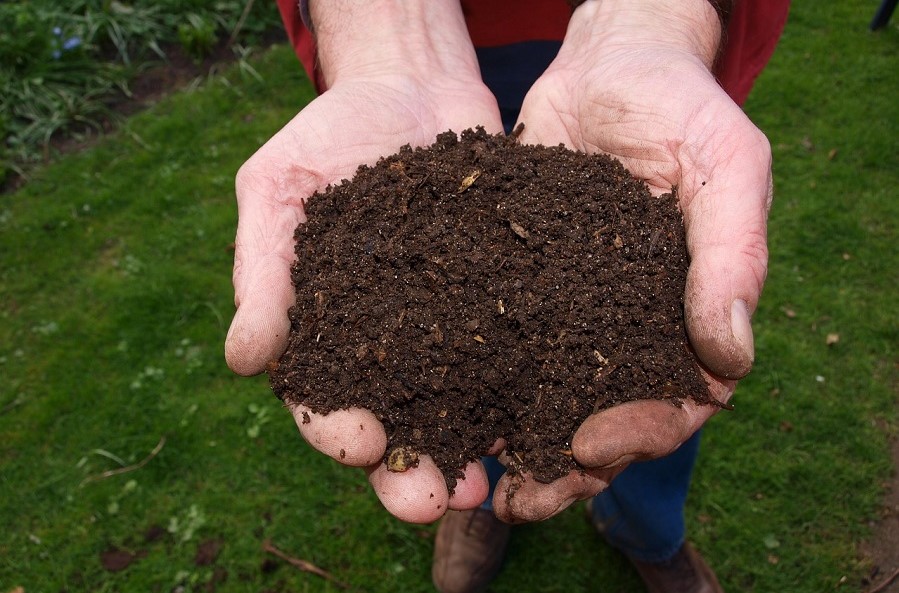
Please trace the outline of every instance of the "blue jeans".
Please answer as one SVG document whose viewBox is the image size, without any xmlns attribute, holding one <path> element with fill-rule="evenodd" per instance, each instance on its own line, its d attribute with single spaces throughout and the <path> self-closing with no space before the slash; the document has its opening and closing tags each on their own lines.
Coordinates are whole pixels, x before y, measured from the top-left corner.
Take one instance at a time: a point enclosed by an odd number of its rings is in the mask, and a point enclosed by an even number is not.
<svg viewBox="0 0 899 593">
<path fill-rule="evenodd" d="M 684 506 L 690 483 L 693 466 L 699 450 L 700 432 L 697 432 L 672 454 L 666 457 L 646 462 L 633 463 L 614 479 L 607 489 L 593 498 L 591 502 L 594 523 L 599 524 L 606 540 L 631 558 L 647 562 L 661 562 L 669 559 L 679 550 L 685 539 Z M 492 509 L 492 499 L 496 484 L 506 469 L 493 457 L 484 457 L 483 461 L 488 475 L 490 493 L 482 508 Z"/>
</svg>

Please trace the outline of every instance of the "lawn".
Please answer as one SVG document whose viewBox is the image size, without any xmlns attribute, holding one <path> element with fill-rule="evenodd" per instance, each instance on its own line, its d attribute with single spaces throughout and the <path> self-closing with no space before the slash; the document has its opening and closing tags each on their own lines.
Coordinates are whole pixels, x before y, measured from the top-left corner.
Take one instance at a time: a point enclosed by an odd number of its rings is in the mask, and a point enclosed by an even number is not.
<svg viewBox="0 0 899 593">
<path fill-rule="evenodd" d="M 310 450 L 262 378 L 233 377 L 223 362 L 222 344 L 233 309 L 230 281 L 235 223 L 233 176 L 242 162 L 314 95 L 290 50 L 279 46 L 252 63 L 262 80 L 234 70 L 163 100 L 100 143 L 39 170 L 24 188 L 0 198 L 0 525 L 0 593 L 21 587 L 26 591 L 340 591 L 339 586 L 288 564 L 263 549 L 264 541 L 320 567 L 357 592 L 429 592 L 432 526 L 402 525 L 384 512 L 362 476 Z M 770 138 L 774 152 L 776 195 L 770 223 L 771 266 L 765 293 L 755 319 L 757 366 L 737 390 L 734 411 L 720 414 L 709 423 L 688 507 L 690 538 L 704 551 L 729 591 L 859 591 L 871 567 L 858 558 L 857 545 L 868 536 L 892 469 L 887 440 L 897 434 L 897 236 L 899 171 L 898 30 L 866 31 L 876 3 L 796 1 L 779 51 L 752 94 L 746 110 Z M 492 589 L 498 592 L 636 591 L 639 583 L 626 561 L 593 536 L 579 506 L 546 523 L 517 527 L 505 570 Z"/>
</svg>

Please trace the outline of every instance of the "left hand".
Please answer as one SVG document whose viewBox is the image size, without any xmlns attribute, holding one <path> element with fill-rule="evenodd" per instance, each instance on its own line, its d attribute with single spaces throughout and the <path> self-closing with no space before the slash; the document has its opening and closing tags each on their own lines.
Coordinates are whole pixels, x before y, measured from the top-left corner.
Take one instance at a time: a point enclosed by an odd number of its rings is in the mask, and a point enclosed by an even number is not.
<svg viewBox="0 0 899 593">
<path fill-rule="evenodd" d="M 766 223 L 771 197 L 771 153 L 766 138 L 719 86 L 710 71 L 721 33 L 717 15 L 706 0 L 691 0 L 674 4 L 645 0 L 607 0 L 585 3 L 574 12 L 561 53 L 526 96 L 519 120 L 525 124 L 521 142 L 549 145 L 563 144 L 575 150 L 614 155 L 658 196 L 676 186 L 685 221 L 691 263 L 686 286 L 685 313 L 689 338 L 703 366 L 711 394 L 723 403 L 731 397 L 737 379 L 749 372 L 754 354 L 750 316 L 760 296 L 767 269 Z M 575 501 L 598 494 L 629 462 L 662 457 L 674 451 L 720 408 L 686 401 L 680 409 L 662 400 L 647 399 L 623 404 L 589 417 L 576 432 L 572 444 L 573 456 L 588 471 L 574 472 L 548 485 L 527 478 L 509 497 L 510 477 L 500 480 L 493 502 L 498 517 L 509 522 L 539 521 L 556 514 Z"/>
</svg>

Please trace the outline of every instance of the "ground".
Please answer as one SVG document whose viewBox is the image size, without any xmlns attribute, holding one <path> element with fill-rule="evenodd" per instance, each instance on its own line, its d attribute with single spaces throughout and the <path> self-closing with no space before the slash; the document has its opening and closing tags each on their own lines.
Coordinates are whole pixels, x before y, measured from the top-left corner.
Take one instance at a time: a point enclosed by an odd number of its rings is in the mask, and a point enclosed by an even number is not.
<svg viewBox="0 0 899 593">
<path fill-rule="evenodd" d="M 870 578 L 871 590 L 893 577 L 892 583 L 877 593 L 899 593 L 899 562 L 899 557 L 896 552 L 899 548 L 899 470 L 899 438 L 895 438 L 892 443 L 893 471 L 888 492 L 884 500 L 881 519 L 873 525 L 873 537 L 861 545 L 861 551 L 872 563 L 872 572 Z"/>
</svg>

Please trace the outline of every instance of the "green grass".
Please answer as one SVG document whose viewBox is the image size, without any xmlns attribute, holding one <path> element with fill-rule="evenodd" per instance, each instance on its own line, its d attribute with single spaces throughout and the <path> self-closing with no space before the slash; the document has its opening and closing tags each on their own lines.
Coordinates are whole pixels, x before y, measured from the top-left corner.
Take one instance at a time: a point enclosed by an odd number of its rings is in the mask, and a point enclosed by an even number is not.
<svg viewBox="0 0 899 593">
<path fill-rule="evenodd" d="M 338 591 L 334 586 L 280 562 L 266 564 L 261 544 L 267 538 L 290 555 L 313 562 L 360 591 L 430 591 L 431 527 L 404 525 L 388 517 L 358 473 L 310 451 L 262 379 L 232 377 L 223 362 L 222 342 L 233 309 L 230 281 L 234 227 L 233 176 L 239 165 L 313 95 L 290 51 L 280 47 L 254 64 L 265 82 L 233 72 L 194 91 L 178 94 L 128 122 L 126 129 L 95 147 L 40 170 L 23 190 L 0 198 L 0 520 L 0 591 L 142 591 L 201 590 L 217 566 L 228 571 L 216 591 Z M 690 536 L 708 556 L 728 590 L 811 592 L 859 589 L 867 568 L 857 557 L 857 544 L 867 536 L 892 467 L 886 440 L 897 433 L 896 305 L 899 156 L 897 103 L 899 34 L 895 26 L 873 35 L 865 28 L 874 8 L 857 0 L 825 4 L 797 1 L 782 43 L 746 108 L 771 139 L 775 157 L 776 197 L 770 224 L 771 264 L 768 285 L 756 318 L 758 367 L 738 388 L 735 410 L 710 422 L 688 506 Z M 639 583 L 623 558 L 600 544 L 576 508 L 548 522 L 518 528 L 495 592 L 636 591 Z M 100 553 L 113 547 L 146 554 L 121 573 L 103 570 Z M 195 566 L 198 544 L 212 538 L 224 542 L 215 566 Z M 139 470 L 91 482 L 84 479 L 143 460 L 165 435 L 161 452 Z M 172 532 L 150 543 L 144 536 L 155 525 Z M 839 334 L 839 342 L 828 347 L 827 334 Z"/>
</svg>

